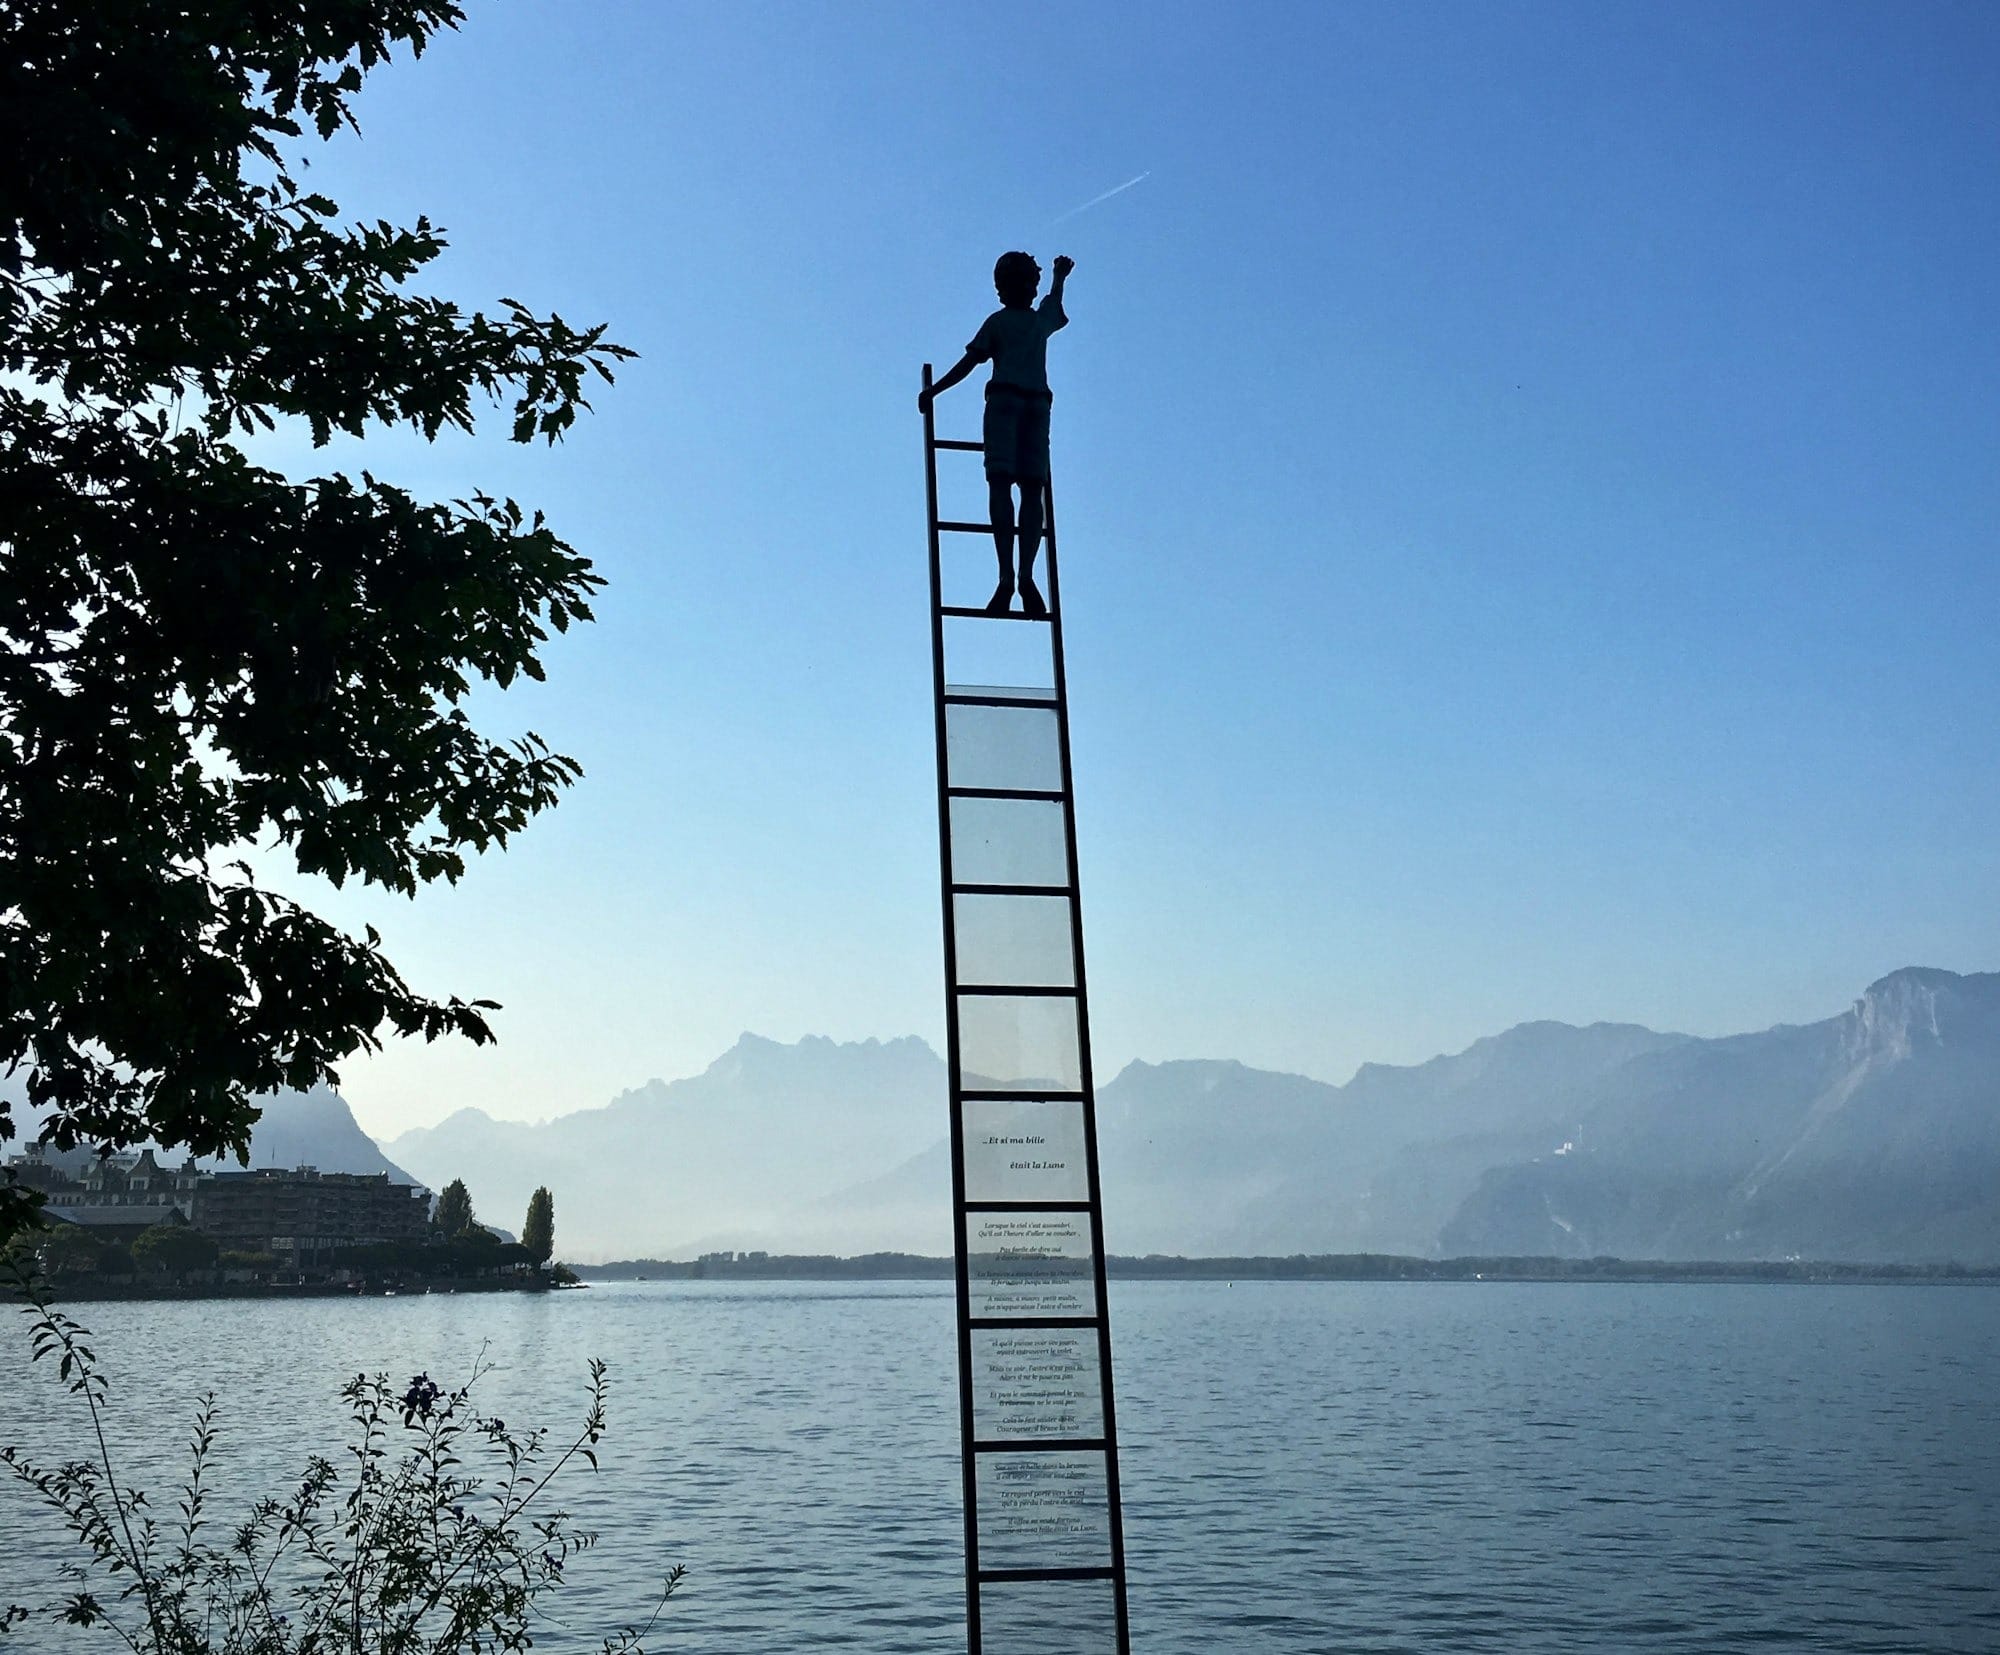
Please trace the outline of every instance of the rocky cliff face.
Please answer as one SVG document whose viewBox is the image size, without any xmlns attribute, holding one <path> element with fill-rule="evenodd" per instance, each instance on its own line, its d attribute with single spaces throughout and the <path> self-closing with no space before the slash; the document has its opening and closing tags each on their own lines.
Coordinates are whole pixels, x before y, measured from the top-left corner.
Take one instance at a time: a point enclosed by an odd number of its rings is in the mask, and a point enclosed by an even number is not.
<svg viewBox="0 0 2000 1655">
<path fill-rule="evenodd" d="M 1872 1260 L 2000 1259 L 2000 977 L 1909 968 L 1874 983 L 1846 1013 L 1818 1024 L 1704 1043 L 1628 1065 L 1584 1116 L 1571 1153 L 1496 1165 L 1439 1233 L 1443 1250 L 1669 1257 L 1812 1257 Z"/>
</svg>

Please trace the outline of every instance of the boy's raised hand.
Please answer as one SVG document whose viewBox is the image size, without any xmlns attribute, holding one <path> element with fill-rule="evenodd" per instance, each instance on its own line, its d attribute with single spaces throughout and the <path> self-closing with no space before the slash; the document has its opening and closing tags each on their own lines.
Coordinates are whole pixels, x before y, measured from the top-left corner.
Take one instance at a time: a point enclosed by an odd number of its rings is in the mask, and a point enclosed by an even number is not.
<svg viewBox="0 0 2000 1655">
<path fill-rule="evenodd" d="M 1075 267 L 1075 261 L 1067 255 L 1058 255 L 1053 261 L 1053 276 L 1058 280 L 1066 279 Z"/>
</svg>

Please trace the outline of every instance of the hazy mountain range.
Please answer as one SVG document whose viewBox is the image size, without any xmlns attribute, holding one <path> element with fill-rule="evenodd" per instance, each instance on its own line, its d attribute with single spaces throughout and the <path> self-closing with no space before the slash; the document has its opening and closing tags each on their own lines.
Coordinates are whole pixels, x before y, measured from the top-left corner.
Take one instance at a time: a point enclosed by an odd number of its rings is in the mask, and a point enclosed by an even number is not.
<svg viewBox="0 0 2000 1655">
<path fill-rule="evenodd" d="M 1821 1022 L 1711 1040 L 1623 1025 L 1525 1024 L 1415 1067 L 1365 1066 L 1340 1087 L 1221 1060 L 1131 1065 L 1099 1090 L 1107 1237 L 1115 1252 L 1202 1254 L 1378 1251 L 1440 1256 L 1471 1253 L 1683 1259 L 1818 1258 L 1888 1262 L 2000 1263 L 2000 975 L 1908 968 L 1876 982 L 1845 1012 Z M 555 1191 L 559 1251 L 579 1261 L 728 1249 L 949 1252 L 944 1064 L 922 1040 L 777 1043 L 747 1034 L 698 1077 L 647 1084 L 598 1108 L 532 1124 L 496 1120 L 470 1107 L 377 1149 L 330 1090 L 273 1098 L 254 1135 L 252 1163 L 389 1173 L 435 1188 L 463 1176 L 485 1221 L 516 1226 L 537 1183 Z"/>
<path fill-rule="evenodd" d="M 421 1182 L 385 1156 L 375 1141 L 357 1124 L 345 1099 L 323 1084 L 306 1092 L 286 1091 L 267 1098 L 253 1130 L 248 1165 L 253 1168 L 315 1167 L 320 1170 L 372 1174 L 386 1171 L 394 1182 L 413 1184 Z M 5 1146 L 5 1153 L 14 1153 L 35 1136 L 41 1117 L 27 1105 L 22 1089 L 16 1083 L 0 1089 L 10 1106 L 18 1138 Z M 79 1175 L 95 1160 L 94 1149 L 84 1144 L 69 1152 L 48 1151 L 49 1157 Z M 236 1171 L 244 1165 L 233 1157 L 198 1158 L 198 1164 L 208 1170 Z M 183 1150 L 158 1154 L 163 1166 L 178 1167 L 186 1157 Z"/>
<path fill-rule="evenodd" d="M 1525 1024 L 1414 1068 L 1367 1065 L 1341 1087 L 1217 1060 L 1131 1065 L 1099 1090 L 1107 1239 L 1119 1253 L 1467 1252 L 1576 1256 L 2000 1261 L 2000 976 L 1910 968 L 1880 980 L 1844 1013 L 1810 1025 L 1709 1040 L 1624 1025 Z M 950 1251 L 943 1063 L 921 1040 L 780 1044 L 748 1034 L 700 1076 L 628 1091 L 608 1105 L 533 1125 L 495 1120 L 472 1108 L 391 1141 L 387 1151 L 428 1185 L 464 1176 L 484 1216 L 508 1223 L 538 1182 L 555 1190 L 561 1251 L 582 1260 L 734 1247 L 778 1251 Z"/>
</svg>

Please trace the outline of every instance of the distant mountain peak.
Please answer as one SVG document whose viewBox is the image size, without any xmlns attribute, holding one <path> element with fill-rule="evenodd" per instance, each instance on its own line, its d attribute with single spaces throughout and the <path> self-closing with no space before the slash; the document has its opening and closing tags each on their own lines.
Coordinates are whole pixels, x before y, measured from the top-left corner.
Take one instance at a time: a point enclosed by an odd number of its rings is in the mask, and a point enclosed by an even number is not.
<svg viewBox="0 0 2000 1655">
<path fill-rule="evenodd" d="M 304 1092 L 286 1090 L 257 1097 L 260 1114 L 252 1131 L 247 1165 L 253 1168 L 312 1166 L 323 1172 L 388 1173 L 394 1182 L 415 1184 L 421 1182 L 383 1154 L 376 1142 L 358 1126 L 343 1095 L 322 1082 Z M 217 1156 L 203 1162 L 212 1170 L 235 1171 L 240 1164 L 234 1156 Z"/>
<path fill-rule="evenodd" d="M 475 1125 L 492 1125 L 495 1119 L 485 1111 L 475 1106 L 465 1105 L 455 1110 L 440 1122 L 439 1126 L 454 1125 L 468 1126 Z"/>
<path fill-rule="evenodd" d="M 1570 1050 L 1580 1041 L 1615 1043 L 1636 1040 L 1649 1043 L 1665 1040 L 1671 1042 L 1687 1038 L 1670 1031 L 1658 1031 L 1644 1025 L 1604 1020 L 1578 1024 L 1551 1019 L 1539 1019 L 1516 1024 L 1499 1033 L 1476 1040 L 1458 1056 L 1465 1056 L 1491 1049 Z M 1432 1061 L 1449 1061 L 1449 1057 Z"/>
<path fill-rule="evenodd" d="M 1857 1003 L 1857 1007 L 1870 1002 L 1889 1003 L 1906 1002 L 1919 997 L 1935 997 L 1938 993 L 1956 990 L 1966 985 L 1975 985 L 1991 979 L 1994 974 L 1982 974 L 1970 977 L 1943 968 L 1908 966 L 1891 972 L 1869 985 Z"/>
<path fill-rule="evenodd" d="M 1902 1058 L 1925 1046 L 1945 1044 L 1955 1023 L 2000 999 L 2000 974 L 1964 975 L 1944 969 L 1912 966 L 1893 971 L 1869 986 L 1847 1015 L 1851 1025 L 1844 1033 L 1844 1049 L 1853 1061 L 1874 1057 Z"/>
<path fill-rule="evenodd" d="M 734 1061 L 749 1062 L 783 1060 L 803 1055 L 817 1057 L 830 1055 L 884 1053 L 899 1055 L 931 1052 L 929 1045 L 917 1036 L 901 1036 L 885 1041 L 876 1037 L 853 1041 L 841 1041 L 825 1035 L 809 1033 L 792 1042 L 785 1042 L 745 1030 L 730 1047 L 710 1064 L 707 1073 L 722 1069 Z"/>
</svg>

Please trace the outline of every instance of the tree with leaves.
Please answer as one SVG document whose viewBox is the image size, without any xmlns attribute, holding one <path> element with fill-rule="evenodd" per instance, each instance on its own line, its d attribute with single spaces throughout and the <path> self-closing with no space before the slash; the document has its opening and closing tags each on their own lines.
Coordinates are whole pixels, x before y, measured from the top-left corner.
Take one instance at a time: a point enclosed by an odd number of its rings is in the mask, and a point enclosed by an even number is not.
<svg viewBox="0 0 2000 1655">
<path fill-rule="evenodd" d="M 338 1080 L 336 1064 L 393 1034 L 489 1040 L 488 1001 L 426 997 L 404 982 L 372 929 L 357 939 L 258 879 L 235 847 L 258 843 L 336 885 L 356 879 L 405 894 L 463 872 L 468 854 L 504 844 L 581 773 L 533 734 L 503 743 L 476 732 L 462 705 L 475 685 L 541 677 L 540 645 L 589 611 L 600 577 L 537 513 L 472 490 L 453 502 L 424 501 L 363 471 L 295 481 L 251 462 L 239 440 L 287 421 L 320 443 L 387 427 L 471 431 L 480 406 L 507 408 L 515 442 L 559 439 L 624 348 L 509 299 L 488 315 L 409 287 L 446 246 L 437 226 L 356 220 L 300 182 L 304 142 L 348 128 L 364 73 L 462 22 L 454 0 L 0 0 L 0 512 L 0 1073 L 22 1071 L 46 1141 L 245 1153 L 260 1093 Z M 0 1238 L 26 1217 L 32 1195 L 0 1189 Z M 0 1142 L 16 1130 L 0 1100 Z"/>
<path fill-rule="evenodd" d="M 218 1244 L 207 1235 L 186 1225 L 168 1222 L 153 1225 L 144 1231 L 131 1243 L 131 1257 L 140 1270 L 167 1274 L 179 1279 L 194 1270 L 205 1269 L 215 1264 L 218 1254 Z"/>
<path fill-rule="evenodd" d="M 551 1192 L 544 1186 L 536 1189 L 530 1198 L 521 1235 L 521 1244 L 536 1265 L 545 1265 L 553 1252 L 554 1207 Z"/>
<path fill-rule="evenodd" d="M 476 1222 L 473 1205 L 467 1187 L 462 1179 L 453 1179 L 438 1196 L 432 1215 L 432 1227 L 446 1239 L 454 1238 L 475 1227 Z"/>
<path fill-rule="evenodd" d="M 83 1225 L 57 1220 L 41 1233 L 25 1232 L 22 1238 L 29 1252 L 52 1279 L 99 1271 L 104 1266 L 106 1249 L 102 1241 Z"/>
</svg>

